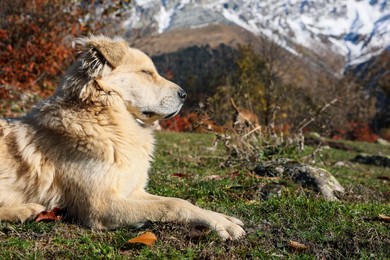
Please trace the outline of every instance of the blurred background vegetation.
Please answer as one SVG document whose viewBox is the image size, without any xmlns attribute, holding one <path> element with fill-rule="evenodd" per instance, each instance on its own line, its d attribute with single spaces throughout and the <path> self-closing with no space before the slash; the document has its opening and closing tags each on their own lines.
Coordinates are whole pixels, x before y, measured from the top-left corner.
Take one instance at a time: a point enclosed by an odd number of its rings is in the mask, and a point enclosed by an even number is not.
<svg viewBox="0 0 390 260">
<path fill-rule="evenodd" d="M 307 58 L 314 55 L 309 53 L 302 57 L 294 56 L 272 41 L 259 37 L 253 42 L 241 42 L 235 46 L 223 43 L 213 44 L 203 43 L 164 53 L 148 51 L 149 44 L 138 37 L 129 39 L 130 44 L 142 49 L 151 55 L 158 69 L 162 75 L 182 86 L 190 95 L 188 102 L 180 115 L 170 121 L 161 123 L 164 128 L 175 131 L 208 131 L 211 124 L 222 130 L 232 126 L 236 120 L 237 114 L 229 101 L 232 98 L 238 107 L 250 111 L 258 117 L 259 123 L 265 129 L 271 125 L 278 131 L 287 135 L 301 131 L 314 131 L 328 137 L 375 142 L 379 137 L 390 140 L 389 99 L 390 95 L 389 64 L 389 51 L 385 51 L 375 59 L 355 67 L 348 68 L 343 75 L 337 75 L 320 64 L 330 64 L 338 68 L 337 59 L 328 55 L 310 58 L 314 63 Z M 14 0 L 2 0 L 0 6 L 0 114 L 6 117 L 15 117 L 25 114 L 35 103 L 51 94 L 58 83 L 63 72 L 75 58 L 77 54 L 71 44 L 76 37 L 91 34 L 123 35 L 118 25 L 129 15 L 131 1 L 39 0 L 30 1 Z M 381 108 L 378 110 L 378 99 L 381 99 Z M 164 48 L 164 40 L 160 48 Z"/>
</svg>

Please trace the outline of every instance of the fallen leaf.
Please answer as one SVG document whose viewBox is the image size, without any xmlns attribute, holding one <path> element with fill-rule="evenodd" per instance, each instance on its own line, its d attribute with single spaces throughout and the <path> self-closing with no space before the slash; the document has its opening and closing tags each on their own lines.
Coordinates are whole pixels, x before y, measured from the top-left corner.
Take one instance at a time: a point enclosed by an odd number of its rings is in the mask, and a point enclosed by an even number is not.
<svg viewBox="0 0 390 260">
<path fill-rule="evenodd" d="M 47 210 L 40 212 L 35 220 L 35 222 L 46 221 L 60 221 L 62 218 L 62 214 L 63 210 L 57 207 L 56 207 L 49 211 L 45 211 Z"/>
<path fill-rule="evenodd" d="M 174 177 L 184 178 L 188 178 L 190 176 L 188 174 L 180 173 L 174 173 L 170 175 Z"/>
<path fill-rule="evenodd" d="M 307 248 L 309 247 L 305 245 L 295 241 L 290 240 L 288 244 L 288 246 L 294 250 L 301 251 L 309 249 Z"/>
<path fill-rule="evenodd" d="M 382 214 L 379 214 L 378 217 L 378 219 L 386 222 L 390 222 L 390 217 L 386 215 Z"/>
<path fill-rule="evenodd" d="M 129 240 L 128 239 L 128 243 L 139 243 L 144 244 L 150 246 L 154 244 L 157 240 L 157 238 L 155 234 L 151 232 L 146 232 L 136 237 Z"/>
</svg>

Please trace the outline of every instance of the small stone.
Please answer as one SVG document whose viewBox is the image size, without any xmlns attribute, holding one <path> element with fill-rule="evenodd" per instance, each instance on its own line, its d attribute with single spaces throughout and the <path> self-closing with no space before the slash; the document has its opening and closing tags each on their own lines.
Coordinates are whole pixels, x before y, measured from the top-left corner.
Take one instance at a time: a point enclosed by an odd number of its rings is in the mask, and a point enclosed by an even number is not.
<svg viewBox="0 0 390 260">
<path fill-rule="evenodd" d="M 382 138 L 378 138 L 376 141 L 376 143 L 381 144 L 379 145 L 390 146 L 390 142 Z"/>
<path fill-rule="evenodd" d="M 322 139 L 321 135 L 319 133 L 315 132 L 310 132 L 308 135 L 308 137 L 316 139 Z"/>
<path fill-rule="evenodd" d="M 280 166 L 276 166 L 278 167 L 275 167 L 275 172 L 276 170 L 279 174 L 283 174 L 284 170 L 284 167 Z"/>
<path fill-rule="evenodd" d="M 347 167 L 346 166 L 345 162 L 341 161 L 339 161 L 335 163 L 334 166 L 335 167 L 339 168 L 343 167 Z"/>
</svg>

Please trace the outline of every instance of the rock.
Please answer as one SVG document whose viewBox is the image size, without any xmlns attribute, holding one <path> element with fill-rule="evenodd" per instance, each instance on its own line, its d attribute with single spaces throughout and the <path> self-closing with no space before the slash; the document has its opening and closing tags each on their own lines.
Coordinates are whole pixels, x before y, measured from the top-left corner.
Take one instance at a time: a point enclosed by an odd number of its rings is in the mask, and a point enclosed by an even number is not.
<svg viewBox="0 0 390 260">
<path fill-rule="evenodd" d="M 390 142 L 384 139 L 380 138 L 379 137 L 376 141 L 376 143 L 386 146 L 390 146 Z"/>
<path fill-rule="evenodd" d="M 321 168 L 318 168 L 307 165 L 302 164 L 291 168 L 291 172 L 293 180 L 305 187 L 311 188 L 315 191 L 320 192 L 324 197 L 327 200 L 333 201 L 338 200 L 334 193 L 336 191 L 344 194 L 344 189 L 333 175 L 326 170 Z"/>
<path fill-rule="evenodd" d="M 286 177 L 290 178 L 295 182 L 305 187 L 313 190 L 322 194 L 325 199 L 332 201 L 338 200 L 334 193 L 337 192 L 344 193 L 344 189 L 333 175 L 326 170 L 321 168 L 317 168 L 309 165 L 294 161 L 284 159 L 279 161 L 266 162 L 262 165 L 258 165 L 254 170 L 255 173 L 261 176 L 276 177 Z M 283 171 L 279 170 L 283 168 Z"/>
<path fill-rule="evenodd" d="M 347 167 L 347 168 L 351 167 L 351 162 L 346 161 L 348 162 L 343 161 L 339 161 L 337 162 L 332 166 L 338 168 Z"/>
<path fill-rule="evenodd" d="M 323 140 L 323 139 L 319 133 L 315 132 L 309 132 L 307 136 L 307 137 L 319 140 Z"/>
<path fill-rule="evenodd" d="M 376 155 L 358 154 L 353 160 L 352 158 L 352 162 L 356 162 L 358 163 L 372 165 L 384 167 L 390 167 L 390 158 L 386 156 Z"/>
<path fill-rule="evenodd" d="M 346 166 L 345 162 L 341 161 L 339 161 L 335 163 L 334 166 L 335 167 L 340 168 L 341 167 L 345 167 Z"/>
</svg>

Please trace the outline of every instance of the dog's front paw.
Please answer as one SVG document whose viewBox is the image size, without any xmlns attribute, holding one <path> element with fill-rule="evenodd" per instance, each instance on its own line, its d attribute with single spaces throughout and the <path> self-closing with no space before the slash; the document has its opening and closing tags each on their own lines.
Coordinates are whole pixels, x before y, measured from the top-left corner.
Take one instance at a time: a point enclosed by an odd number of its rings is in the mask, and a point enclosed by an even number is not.
<svg viewBox="0 0 390 260">
<path fill-rule="evenodd" d="M 223 240 L 235 240 L 245 236 L 246 233 L 243 228 L 244 225 L 242 221 L 236 218 L 232 217 L 222 214 L 214 212 L 211 212 L 211 214 L 209 214 L 210 219 L 209 220 L 209 227 L 215 230 L 218 234 Z"/>
<path fill-rule="evenodd" d="M 25 220 L 34 218 L 35 217 L 41 212 L 45 210 L 45 207 L 39 204 L 31 203 L 27 203 L 29 204 L 26 204 L 17 208 L 15 212 L 15 216 L 20 222 L 24 222 Z"/>
</svg>

